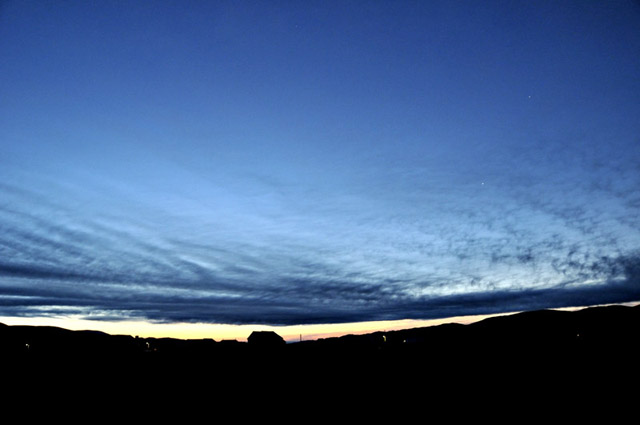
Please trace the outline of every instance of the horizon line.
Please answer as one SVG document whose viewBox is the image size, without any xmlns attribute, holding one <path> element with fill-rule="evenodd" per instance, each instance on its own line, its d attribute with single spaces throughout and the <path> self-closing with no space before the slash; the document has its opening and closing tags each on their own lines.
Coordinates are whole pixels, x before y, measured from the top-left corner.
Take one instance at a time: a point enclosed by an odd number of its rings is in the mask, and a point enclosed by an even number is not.
<svg viewBox="0 0 640 425">
<path fill-rule="evenodd" d="M 50 326 L 75 331 L 98 331 L 113 335 L 129 335 L 133 337 L 151 338 L 200 339 L 211 339 L 215 341 L 235 340 L 241 342 L 246 342 L 249 335 L 255 331 L 274 331 L 288 343 L 292 343 L 351 335 L 355 335 L 434 326 L 451 323 L 470 324 L 492 317 L 517 314 L 525 311 L 546 310 L 558 310 L 573 311 L 589 308 L 615 305 L 628 306 L 640 305 L 640 301 L 633 302 L 598 304 L 584 306 L 562 307 L 473 315 L 464 315 L 430 319 L 407 319 L 326 324 L 288 325 L 275 325 L 245 324 L 241 325 L 206 323 L 155 323 L 141 320 L 111 321 L 100 321 L 70 317 L 22 317 L 0 316 L 0 323 L 10 326 Z"/>
</svg>

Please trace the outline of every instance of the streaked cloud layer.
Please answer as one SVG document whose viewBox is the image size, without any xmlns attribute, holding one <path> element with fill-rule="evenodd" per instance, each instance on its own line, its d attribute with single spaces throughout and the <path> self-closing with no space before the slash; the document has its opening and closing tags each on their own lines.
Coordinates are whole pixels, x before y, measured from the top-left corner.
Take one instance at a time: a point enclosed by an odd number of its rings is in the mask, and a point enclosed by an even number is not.
<svg viewBox="0 0 640 425">
<path fill-rule="evenodd" d="M 155 8 L 116 2 L 99 5 L 8 2 L 0 11 L 1 92 L 0 135 L 0 316 L 78 315 L 99 320 L 142 319 L 161 322 L 296 324 L 432 318 L 542 308 L 640 300 L 640 67 L 640 9 L 633 3 L 567 4 L 411 2 L 303 4 L 163 2 Z"/>
</svg>

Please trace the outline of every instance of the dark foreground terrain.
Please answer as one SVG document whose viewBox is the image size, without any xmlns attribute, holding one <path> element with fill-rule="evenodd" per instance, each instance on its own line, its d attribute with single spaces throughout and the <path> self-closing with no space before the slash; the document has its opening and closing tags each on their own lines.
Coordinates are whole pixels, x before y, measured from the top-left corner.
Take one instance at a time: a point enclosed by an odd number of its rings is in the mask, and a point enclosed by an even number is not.
<svg viewBox="0 0 640 425">
<path fill-rule="evenodd" d="M 90 392 L 103 385 L 143 393 L 154 391 L 187 391 L 191 388 L 224 388 L 227 392 L 260 393 L 281 391 L 283 385 L 303 395 L 311 387 L 317 389 L 332 385 L 332 394 L 411 390 L 416 395 L 416 389 L 476 393 L 490 386 L 505 389 L 515 385 L 561 397 L 565 388 L 599 391 L 622 390 L 628 394 L 635 394 L 640 361 L 640 307 L 610 306 L 589 308 L 573 312 L 546 310 L 496 317 L 467 325 L 454 324 L 285 344 L 278 335 L 270 333 L 253 333 L 248 343 L 232 341 L 160 339 L 113 335 L 92 331 L 70 331 L 61 328 L 0 325 L 0 348 L 4 382 L 21 382 L 34 388 L 59 388 L 63 385 L 83 386 Z"/>
</svg>

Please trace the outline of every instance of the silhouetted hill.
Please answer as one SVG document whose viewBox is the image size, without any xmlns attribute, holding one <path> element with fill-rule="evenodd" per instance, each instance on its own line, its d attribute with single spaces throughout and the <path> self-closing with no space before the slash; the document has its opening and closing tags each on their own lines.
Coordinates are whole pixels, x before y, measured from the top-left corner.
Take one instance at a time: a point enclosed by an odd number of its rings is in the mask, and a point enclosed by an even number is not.
<svg viewBox="0 0 640 425">
<path fill-rule="evenodd" d="M 640 353 L 640 307 L 608 306 L 572 311 L 543 310 L 495 317 L 467 325 L 453 324 L 307 341 L 282 345 L 280 336 L 256 334 L 253 339 L 265 341 L 253 344 L 234 341 L 188 340 L 169 338 L 142 338 L 91 331 L 73 331 L 52 327 L 0 325 L 0 357 L 6 370 L 16 369 L 36 373 L 56 371 L 60 374 L 73 372 L 90 377 L 134 376 L 165 382 L 187 379 L 220 382 L 243 378 L 270 382 L 301 379 L 324 381 L 335 379 L 374 383 L 379 379 L 398 383 L 407 381 L 454 382 L 459 378 L 467 381 L 507 383 L 513 380 L 556 379 L 572 380 L 612 376 L 637 376 Z"/>
</svg>

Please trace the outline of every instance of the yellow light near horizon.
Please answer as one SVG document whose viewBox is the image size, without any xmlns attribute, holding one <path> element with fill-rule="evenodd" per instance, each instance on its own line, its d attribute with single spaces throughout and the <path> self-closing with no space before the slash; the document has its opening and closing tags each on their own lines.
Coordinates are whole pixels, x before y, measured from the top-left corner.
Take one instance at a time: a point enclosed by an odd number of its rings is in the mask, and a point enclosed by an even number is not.
<svg viewBox="0 0 640 425">
<path fill-rule="evenodd" d="M 274 331 L 288 342 L 334 337 L 350 334 L 361 334 L 382 331 L 390 331 L 439 325 L 449 323 L 469 324 L 489 317 L 509 315 L 514 313 L 464 316 L 425 320 L 414 320 L 410 319 L 390 321 L 377 321 L 335 324 L 293 325 L 286 326 L 242 325 L 191 323 L 155 323 L 143 321 L 105 321 L 89 320 L 73 317 L 0 317 L 0 322 L 9 325 L 50 326 L 60 327 L 71 330 L 95 330 L 114 335 L 126 335 L 157 338 L 168 337 L 182 339 L 195 339 L 234 340 L 246 342 L 249 335 L 255 331 Z M 558 308 L 557 310 L 578 310 L 586 307 L 577 307 Z M 639 304 L 639 302 L 617 304 L 631 306 Z"/>
<path fill-rule="evenodd" d="M 154 323 L 143 321 L 98 321 L 67 317 L 44 318 L 28 317 L 0 317 L 0 322 L 9 325 L 50 326 L 60 327 L 71 330 L 95 330 L 114 335 L 126 335 L 157 338 L 168 337 L 183 339 L 200 339 L 209 338 L 217 341 L 224 340 L 246 341 L 250 334 L 255 331 L 274 331 L 288 342 L 334 337 L 350 334 L 360 334 L 381 331 L 388 331 L 435 325 L 446 323 L 469 323 L 485 316 L 465 316 L 467 317 L 427 320 L 412 320 L 380 321 L 334 324 L 295 325 L 283 326 L 249 325 L 208 324 L 202 323 Z"/>
<path fill-rule="evenodd" d="M 211 338 L 217 340 L 230 339 L 245 340 L 253 330 L 247 329 L 247 325 L 234 325 L 190 323 L 156 323 L 144 321 L 98 321 L 67 317 L 44 318 L 40 317 L 0 317 L 0 322 L 9 325 L 52 326 L 73 330 L 95 330 L 114 335 L 125 335 L 160 338 L 165 337 L 184 339 L 196 339 Z"/>
</svg>

